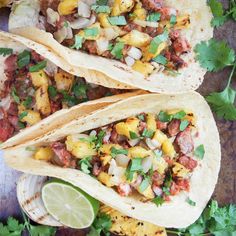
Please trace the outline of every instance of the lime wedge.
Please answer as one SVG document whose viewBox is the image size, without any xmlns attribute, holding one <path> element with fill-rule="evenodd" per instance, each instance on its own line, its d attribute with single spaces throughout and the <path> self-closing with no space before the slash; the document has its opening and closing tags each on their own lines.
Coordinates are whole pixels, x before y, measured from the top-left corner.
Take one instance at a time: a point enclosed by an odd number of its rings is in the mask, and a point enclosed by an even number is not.
<svg viewBox="0 0 236 236">
<path fill-rule="evenodd" d="M 89 227 L 93 222 L 99 209 L 99 201 L 98 201 L 87 194 L 80 189 L 66 182 L 57 179 L 53 179 L 45 184 L 42 189 L 42 199 L 46 209 L 52 216 L 64 225 L 73 228 L 80 229 Z"/>
</svg>

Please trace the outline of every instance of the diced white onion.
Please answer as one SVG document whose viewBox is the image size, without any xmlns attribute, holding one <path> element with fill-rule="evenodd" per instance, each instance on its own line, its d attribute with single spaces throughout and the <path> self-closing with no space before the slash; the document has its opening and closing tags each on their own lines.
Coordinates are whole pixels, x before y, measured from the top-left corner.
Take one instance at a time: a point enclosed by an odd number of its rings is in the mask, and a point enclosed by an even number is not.
<svg viewBox="0 0 236 236">
<path fill-rule="evenodd" d="M 46 17 L 40 15 L 39 17 L 39 21 L 37 25 L 35 26 L 38 28 L 45 31 Z"/>
<path fill-rule="evenodd" d="M 81 17 L 78 18 L 72 22 L 69 22 L 70 27 L 73 29 L 80 29 L 85 28 L 91 25 L 96 21 L 96 18 L 93 14 L 90 19 L 85 18 Z"/>
<path fill-rule="evenodd" d="M 78 0 L 78 15 L 86 18 L 89 18 L 91 14 L 91 9 L 89 5 L 88 5 L 84 2 L 80 0 Z"/>
<path fill-rule="evenodd" d="M 103 31 L 104 36 L 107 40 L 111 40 L 114 39 L 119 36 L 119 32 L 118 32 L 113 28 L 104 28 Z"/>
<path fill-rule="evenodd" d="M 177 10 L 173 8 L 169 8 L 169 11 L 170 15 L 175 15 L 176 17 L 177 13 Z"/>
<path fill-rule="evenodd" d="M 108 50 L 109 45 L 109 41 L 101 38 L 102 39 L 98 39 L 96 42 L 97 46 L 97 50 L 99 54 L 101 54 L 106 51 Z"/>
<path fill-rule="evenodd" d="M 9 108 L 11 103 L 11 97 L 9 96 L 6 97 L 0 100 L 0 107 L 2 107 L 6 112 Z M 0 117 L 0 119 L 1 118 L 3 117 Z M 0 114 L 1 115 L 1 112 Z"/>
<path fill-rule="evenodd" d="M 72 28 L 68 26 L 67 28 L 66 26 L 67 32 L 66 40 L 67 39 L 72 39 L 73 37 L 73 33 Z"/>
<path fill-rule="evenodd" d="M 136 19 L 135 18 L 134 23 L 143 27 L 151 27 L 156 28 L 160 25 L 159 24 L 158 22 L 147 21 Z"/>
<path fill-rule="evenodd" d="M 97 134 L 96 130 L 92 130 L 89 135 L 90 136 L 96 136 Z"/>
<path fill-rule="evenodd" d="M 125 167 L 127 167 L 130 160 L 131 159 L 127 156 L 123 154 L 118 154 L 115 159 L 116 159 L 117 165 L 123 167 L 127 168 Z"/>
<path fill-rule="evenodd" d="M 150 139 L 151 138 L 146 138 L 145 143 L 146 141 L 147 146 L 152 150 L 153 150 L 161 146 L 161 145 L 158 141 Z"/>
<path fill-rule="evenodd" d="M 53 77 L 57 72 L 58 71 L 58 67 L 53 63 L 51 61 L 47 60 L 47 64 L 45 68 L 44 69 L 44 70 L 48 75 Z"/>
<path fill-rule="evenodd" d="M 90 6 L 96 3 L 96 0 L 83 0 L 83 2 L 84 2 L 88 5 Z"/>
<path fill-rule="evenodd" d="M 139 60 L 142 56 L 142 51 L 139 49 L 135 47 L 131 47 L 127 54 L 129 55 L 127 56 L 129 56 L 135 59 L 135 60 Z"/>
<path fill-rule="evenodd" d="M 161 188 L 157 186 L 153 186 L 153 190 L 156 196 L 161 196 L 163 191 L 162 190 Z"/>
<path fill-rule="evenodd" d="M 59 21 L 60 17 L 58 13 L 59 12 L 57 12 L 50 8 L 47 8 L 46 12 L 47 14 L 47 22 L 52 25 L 55 26 L 57 21 Z"/>
<path fill-rule="evenodd" d="M 153 158 L 150 156 L 148 157 L 147 157 L 142 160 L 142 164 L 143 172 L 146 173 L 149 171 L 152 165 Z"/>
<path fill-rule="evenodd" d="M 58 30 L 58 31 L 53 34 L 55 39 L 60 43 L 64 41 L 66 39 L 67 35 L 67 31 L 66 27 L 62 27 L 62 28 Z"/>
<path fill-rule="evenodd" d="M 125 168 L 121 167 L 118 167 L 115 160 L 113 158 L 110 163 L 110 166 L 108 170 L 108 174 L 111 176 L 110 180 L 112 184 L 116 185 L 120 185 L 118 184 L 122 183 L 122 177 L 124 176 L 125 172 Z"/>
<path fill-rule="evenodd" d="M 138 144 L 140 140 L 138 139 L 130 139 L 132 140 L 128 140 L 129 145 L 132 147 Z"/>
<path fill-rule="evenodd" d="M 129 56 L 127 56 L 126 58 L 125 56 L 125 61 L 128 66 L 132 66 L 135 62 L 135 59 Z"/>
</svg>

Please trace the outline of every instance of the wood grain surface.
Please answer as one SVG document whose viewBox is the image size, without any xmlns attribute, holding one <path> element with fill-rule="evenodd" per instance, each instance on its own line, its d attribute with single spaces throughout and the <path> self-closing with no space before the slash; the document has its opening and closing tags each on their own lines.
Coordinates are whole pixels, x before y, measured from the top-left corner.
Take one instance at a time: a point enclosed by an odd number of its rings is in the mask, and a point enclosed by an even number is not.
<svg viewBox="0 0 236 236">
<path fill-rule="evenodd" d="M 236 203 L 236 122 L 232 122 L 216 119 L 218 128 L 220 133 L 222 150 L 222 166 L 218 183 L 215 190 L 213 198 L 217 199 L 221 204 Z M 20 173 L 10 169 L 4 164 L 2 159 L 0 159 L 0 221 L 4 219 L 9 215 L 20 216 L 20 210 L 17 201 L 15 188 L 17 179 L 20 175 Z M 207 73 L 204 82 L 198 91 L 203 95 L 206 95 L 213 91 L 219 91 L 225 88 L 230 70 L 226 69 L 218 73 Z M 236 50 L 236 22 L 229 21 L 223 26 L 215 30 L 215 37 L 218 39 L 225 39 L 230 45 L 230 46 Z M 7 22 L 8 10 L 4 9 L 0 9 L 0 29 L 7 30 Z M 83 235 L 81 231 L 66 233 L 62 233 L 59 235 Z M 224 0 L 223 2 L 226 8 L 229 1 Z M 233 86 L 236 87 L 236 81 L 234 77 L 233 82 Z M 199 180 L 204 184 L 204 178 L 203 180 Z"/>
</svg>

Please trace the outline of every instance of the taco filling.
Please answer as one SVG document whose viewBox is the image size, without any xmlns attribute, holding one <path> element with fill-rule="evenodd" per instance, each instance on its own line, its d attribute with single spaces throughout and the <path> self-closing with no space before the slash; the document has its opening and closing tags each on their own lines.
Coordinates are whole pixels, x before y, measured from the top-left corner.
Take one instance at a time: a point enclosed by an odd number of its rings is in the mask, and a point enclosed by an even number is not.
<svg viewBox="0 0 236 236">
<path fill-rule="evenodd" d="M 154 70 L 163 71 L 175 71 L 188 65 L 181 56 L 191 51 L 190 44 L 181 34 L 181 30 L 188 27 L 190 23 L 190 15 L 181 15 L 178 10 L 167 6 L 164 0 L 117 0 L 113 1 L 103 0 L 80 1 L 76 0 L 55 0 L 51 1 L 45 0 L 40 0 L 40 12 L 41 16 L 39 26 L 48 32 L 52 33 L 55 39 L 60 43 L 68 47 L 104 57 L 121 61 L 136 70 L 146 75 L 151 74 Z"/>
<path fill-rule="evenodd" d="M 1 55 L 5 55 L 4 68 L 4 73 L 6 78 L 0 91 L 0 142 L 4 142 L 25 127 L 31 126 L 59 110 L 64 108 L 68 108 L 89 100 L 92 100 L 106 96 L 121 93 L 123 90 L 109 89 L 104 87 L 86 83 L 84 79 L 70 74 L 64 71 L 53 64 L 34 51 L 25 50 L 17 54 L 10 48 L 1 48 Z"/>
<path fill-rule="evenodd" d="M 142 113 L 138 115 L 119 122 L 112 123 L 104 127 L 89 131 L 82 134 L 69 135 L 63 140 L 54 142 L 47 146 L 42 146 L 34 150 L 34 158 L 38 160 L 45 160 L 62 167 L 78 169 L 97 178 L 97 180 L 108 187 L 112 188 L 122 196 L 139 196 L 142 201 L 153 201 L 158 205 L 166 201 L 171 201 L 170 196 L 178 195 L 182 192 L 187 192 L 191 189 L 190 182 L 191 176 L 197 167 L 204 155 L 204 145 L 197 146 L 199 134 L 195 124 L 195 118 L 192 112 L 178 111 L 162 111 L 158 114 L 148 113 Z"/>
</svg>

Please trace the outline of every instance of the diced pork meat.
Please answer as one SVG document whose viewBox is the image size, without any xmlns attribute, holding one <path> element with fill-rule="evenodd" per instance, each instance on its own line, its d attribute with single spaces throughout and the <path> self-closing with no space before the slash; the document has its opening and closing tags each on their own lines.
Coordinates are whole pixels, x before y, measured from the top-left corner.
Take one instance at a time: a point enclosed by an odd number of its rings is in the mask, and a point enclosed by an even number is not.
<svg viewBox="0 0 236 236">
<path fill-rule="evenodd" d="M 153 185 L 157 186 L 161 186 L 163 184 L 165 176 L 158 173 L 158 171 L 154 171 L 152 178 L 152 181 Z"/>
<path fill-rule="evenodd" d="M 173 119 L 168 125 L 168 132 L 171 137 L 174 136 L 175 136 L 179 133 L 180 129 L 179 130 L 180 126 L 180 120 L 176 119 Z"/>
<path fill-rule="evenodd" d="M 177 134 L 179 135 L 176 136 L 175 143 L 178 150 L 176 151 L 179 151 L 184 154 L 187 154 L 192 152 L 194 148 L 194 145 L 193 140 L 191 135 L 191 131 L 190 128 L 188 128 L 183 131 Z"/>
<path fill-rule="evenodd" d="M 131 186 L 129 184 L 125 183 L 120 183 L 122 184 L 119 184 L 117 188 L 118 192 L 121 196 L 128 196 L 132 191 Z"/>
<path fill-rule="evenodd" d="M 144 8 L 151 11 L 158 11 L 162 8 L 163 4 L 164 1 L 162 0 L 141 0 L 142 3 Z"/>
<path fill-rule="evenodd" d="M 189 51 L 190 49 L 190 45 L 187 40 L 180 37 L 175 40 L 174 41 L 172 44 L 173 48 L 176 53 L 176 54 L 180 55 Z"/>
<path fill-rule="evenodd" d="M 8 120 L 4 118 L 5 119 L 0 119 L 0 141 L 3 142 L 10 138 L 13 134 L 14 132 L 14 128 Z"/>
<path fill-rule="evenodd" d="M 192 158 L 185 155 L 181 156 L 180 156 L 177 161 L 182 165 L 184 166 L 191 171 L 193 171 L 193 169 L 197 167 L 197 161 L 193 159 Z"/>
<path fill-rule="evenodd" d="M 156 121 L 157 129 L 162 130 L 168 129 L 167 128 L 168 123 L 166 122 L 162 122 L 159 120 Z"/>
</svg>

